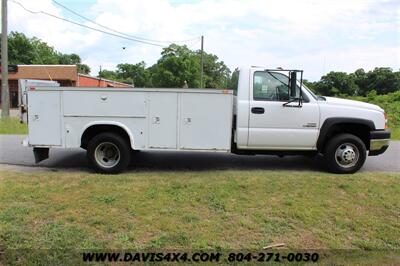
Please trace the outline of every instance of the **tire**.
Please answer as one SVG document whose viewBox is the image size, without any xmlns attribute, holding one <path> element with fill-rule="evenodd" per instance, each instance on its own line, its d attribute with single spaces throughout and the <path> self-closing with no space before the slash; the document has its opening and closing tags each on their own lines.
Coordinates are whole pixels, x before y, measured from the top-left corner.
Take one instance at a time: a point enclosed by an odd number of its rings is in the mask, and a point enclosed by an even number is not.
<svg viewBox="0 0 400 266">
<path fill-rule="evenodd" d="M 349 174 L 357 172 L 363 165 L 366 159 L 366 147 L 362 140 L 356 136 L 351 134 L 340 134 L 335 136 L 329 141 L 325 147 L 324 152 L 324 157 L 328 168 L 331 172 L 341 174 Z"/>
<path fill-rule="evenodd" d="M 93 170 L 99 173 L 112 174 L 120 173 L 126 169 L 130 162 L 131 154 L 131 149 L 129 143 L 123 138 L 119 135 L 114 133 L 109 133 L 107 132 L 98 134 L 89 141 L 87 149 L 87 157 L 90 165 Z"/>
</svg>

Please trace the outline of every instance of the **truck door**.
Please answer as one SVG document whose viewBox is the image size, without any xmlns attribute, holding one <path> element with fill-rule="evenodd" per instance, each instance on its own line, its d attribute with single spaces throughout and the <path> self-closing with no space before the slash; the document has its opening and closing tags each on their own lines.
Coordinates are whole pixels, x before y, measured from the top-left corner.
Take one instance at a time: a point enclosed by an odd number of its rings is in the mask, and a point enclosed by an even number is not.
<svg viewBox="0 0 400 266">
<path fill-rule="evenodd" d="M 277 72 L 255 71 L 251 73 L 249 108 L 249 128 L 248 147 L 254 149 L 268 149 L 283 150 L 288 149 L 293 150 L 297 149 L 302 150 L 309 150 L 314 149 L 318 135 L 319 121 L 319 109 L 317 101 L 313 99 L 305 99 L 301 107 L 293 107 L 297 103 L 291 104 L 292 107 L 282 105 L 290 99 L 287 75 Z"/>
</svg>

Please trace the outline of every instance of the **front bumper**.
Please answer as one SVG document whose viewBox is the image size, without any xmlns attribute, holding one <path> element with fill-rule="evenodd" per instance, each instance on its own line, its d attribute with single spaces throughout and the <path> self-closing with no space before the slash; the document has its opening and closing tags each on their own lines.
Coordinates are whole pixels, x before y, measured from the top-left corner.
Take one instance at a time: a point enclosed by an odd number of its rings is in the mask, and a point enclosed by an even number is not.
<svg viewBox="0 0 400 266">
<path fill-rule="evenodd" d="M 370 143 L 369 156 L 373 156 L 378 155 L 383 153 L 388 149 L 391 133 L 389 130 L 379 130 L 377 131 L 371 131 L 370 134 Z"/>
</svg>

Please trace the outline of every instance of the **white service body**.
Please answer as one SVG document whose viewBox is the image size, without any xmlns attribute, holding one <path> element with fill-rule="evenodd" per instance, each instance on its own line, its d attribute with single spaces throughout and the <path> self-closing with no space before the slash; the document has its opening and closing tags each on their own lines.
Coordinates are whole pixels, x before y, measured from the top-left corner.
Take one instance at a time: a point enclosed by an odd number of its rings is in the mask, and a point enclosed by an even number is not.
<svg viewBox="0 0 400 266">
<path fill-rule="evenodd" d="M 81 138 L 85 130 L 94 125 L 113 125 L 123 128 L 128 134 L 130 138 L 131 148 L 135 150 L 195 150 L 230 151 L 231 128 L 233 113 L 233 98 L 232 91 L 190 89 L 134 89 L 51 87 L 38 87 L 32 86 L 27 90 L 28 106 L 29 146 L 74 148 L 81 147 Z"/>
</svg>

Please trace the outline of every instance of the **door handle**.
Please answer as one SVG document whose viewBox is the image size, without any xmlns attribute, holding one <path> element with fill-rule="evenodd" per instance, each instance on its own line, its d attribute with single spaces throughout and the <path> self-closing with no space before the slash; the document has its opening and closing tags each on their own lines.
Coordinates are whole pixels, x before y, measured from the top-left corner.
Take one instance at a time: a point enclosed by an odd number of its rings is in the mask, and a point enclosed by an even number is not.
<svg viewBox="0 0 400 266">
<path fill-rule="evenodd" d="M 260 107 L 253 107 L 252 109 L 251 107 L 251 112 L 255 114 L 263 114 L 265 112 L 264 108 Z"/>
</svg>

